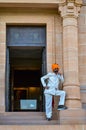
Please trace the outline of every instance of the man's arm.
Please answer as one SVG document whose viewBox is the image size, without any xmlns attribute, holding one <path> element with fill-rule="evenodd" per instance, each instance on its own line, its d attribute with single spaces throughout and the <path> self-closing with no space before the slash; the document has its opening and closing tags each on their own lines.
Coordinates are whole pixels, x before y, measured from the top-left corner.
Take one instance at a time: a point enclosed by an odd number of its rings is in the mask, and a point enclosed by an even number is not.
<svg viewBox="0 0 86 130">
<path fill-rule="evenodd" d="M 41 78 L 41 82 L 44 88 L 46 89 L 50 88 L 47 86 L 46 80 L 49 79 L 48 73 L 47 75 L 46 75 L 42 77 Z"/>
<path fill-rule="evenodd" d="M 59 90 L 62 90 L 63 89 L 63 85 L 62 85 L 64 81 L 64 78 L 62 74 L 60 72 L 58 75 L 60 83 L 59 81 Z"/>
<path fill-rule="evenodd" d="M 64 78 L 62 74 L 59 72 L 58 75 L 61 82 L 62 84 L 64 82 Z"/>
</svg>

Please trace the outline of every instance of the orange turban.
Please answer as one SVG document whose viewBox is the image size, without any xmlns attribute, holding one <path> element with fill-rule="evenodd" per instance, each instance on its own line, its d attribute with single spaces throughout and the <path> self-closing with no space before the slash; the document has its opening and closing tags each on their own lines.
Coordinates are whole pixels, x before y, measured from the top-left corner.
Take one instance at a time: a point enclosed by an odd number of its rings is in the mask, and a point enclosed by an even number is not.
<svg viewBox="0 0 86 130">
<path fill-rule="evenodd" d="M 60 68 L 58 64 L 52 64 L 52 70 L 57 69 L 55 68 L 60 69 Z"/>
</svg>

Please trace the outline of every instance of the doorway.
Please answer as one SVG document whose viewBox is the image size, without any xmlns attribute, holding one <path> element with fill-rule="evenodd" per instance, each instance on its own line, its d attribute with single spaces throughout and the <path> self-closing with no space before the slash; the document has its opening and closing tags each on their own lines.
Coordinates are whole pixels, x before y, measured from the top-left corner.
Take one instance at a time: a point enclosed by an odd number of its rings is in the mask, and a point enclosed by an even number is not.
<svg viewBox="0 0 86 130">
<path fill-rule="evenodd" d="M 42 103 L 41 98 L 42 100 L 42 96 L 41 89 L 42 89 L 40 85 L 40 79 L 41 73 L 40 69 L 38 70 L 25 70 L 21 69 L 23 70 L 14 70 L 14 81 L 13 92 L 14 90 L 13 95 L 14 100 L 13 103 L 13 107 L 14 111 L 20 111 L 18 110 L 22 111 L 26 110 L 33 111 L 31 110 L 37 111 L 41 111 L 41 105 L 43 105 L 39 103 Z M 32 103 L 31 101 L 32 99 Z M 26 106 L 25 104 L 26 102 Z"/>
<path fill-rule="evenodd" d="M 43 111 L 44 109 L 44 101 L 43 88 L 40 81 L 40 77 L 45 73 L 46 69 L 46 46 L 42 44 L 42 40 L 43 39 L 43 41 L 44 43 L 44 41 L 43 37 L 46 35 L 40 35 L 41 39 L 41 43 L 39 42 L 38 44 L 36 43 L 35 42 L 40 41 L 40 38 L 39 40 L 35 37 L 36 38 L 33 42 L 33 38 L 32 41 L 32 45 L 31 42 L 31 38 L 30 39 L 30 43 L 22 44 L 25 43 L 26 38 L 24 37 L 21 42 L 21 35 L 20 35 L 19 34 L 20 33 L 24 32 L 22 30 L 24 29 L 29 30 L 29 36 L 33 37 L 34 34 L 30 33 L 30 31 L 31 25 L 30 28 L 25 26 L 24 28 L 22 27 L 21 26 L 15 28 L 15 26 L 9 27 L 8 25 L 7 30 L 7 44 L 6 67 L 6 111 Z M 35 29 L 35 35 L 36 33 L 36 29 L 42 29 L 42 27 L 37 27 L 39 28 L 33 26 L 31 31 L 33 31 L 34 32 L 34 27 Z M 20 36 L 20 37 L 14 40 L 15 36 L 14 38 L 15 33 L 17 34 L 16 30 L 18 32 L 18 36 Z M 26 31 L 26 36 L 27 34 L 28 36 L 28 31 Z M 19 32 L 19 28 L 22 31 Z M 45 27 L 43 27 L 43 28 L 44 31 Z M 42 32 L 42 34 L 43 34 L 43 30 Z M 27 38 L 28 38 L 27 36 L 25 37 Z M 15 42 L 16 40 L 17 44 Z M 44 32 L 46 33 L 45 30 Z M 17 28 L 17 30 L 15 29 Z M 13 30 L 14 28 L 14 32 Z M 11 32 L 12 30 L 12 34 Z M 13 33 L 13 37 L 12 35 Z M 11 39 L 11 41 L 9 40 Z M 9 38 L 10 36 L 10 39 Z"/>
<path fill-rule="evenodd" d="M 10 107 L 10 111 L 43 111 L 43 88 L 40 81 L 40 77 L 42 76 L 42 57 L 44 48 L 37 48 L 39 47 L 32 49 L 31 48 L 25 49 L 11 49 L 10 47 L 9 54 L 9 58 L 10 66 L 9 64 L 10 69 L 9 84 L 9 90 L 10 98 L 9 96 L 10 101 L 9 103 Z M 35 53 L 30 53 L 33 52 Z"/>
</svg>

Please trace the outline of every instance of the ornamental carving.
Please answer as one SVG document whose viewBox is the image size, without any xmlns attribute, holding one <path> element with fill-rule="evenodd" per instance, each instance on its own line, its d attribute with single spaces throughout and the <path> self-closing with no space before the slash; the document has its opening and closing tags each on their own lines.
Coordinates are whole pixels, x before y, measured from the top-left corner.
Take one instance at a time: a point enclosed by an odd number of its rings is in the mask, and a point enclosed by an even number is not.
<svg viewBox="0 0 86 130">
<path fill-rule="evenodd" d="M 73 17 L 77 18 L 79 16 L 80 10 L 81 4 L 82 6 L 81 0 L 76 1 L 78 0 L 66 0 L 65 4 L 63 5 L 64 4 L 59 4 L 59 9 L 60 13 L 63 18 L 66 17 Z"/>
<path fill-rule="evenodd" d="M 82 0 L 65 0 L 68 2 L 73 2 L 78 4 L 82 4 Z"/>
<path fill-rule="evenodd" d="M 61 3 L 70 3 L 68 2 L 72 3 L 70 2 L 77 4 L 82 4 L 83 0 L 58 0 L 59 5 Z"/>
</svg>

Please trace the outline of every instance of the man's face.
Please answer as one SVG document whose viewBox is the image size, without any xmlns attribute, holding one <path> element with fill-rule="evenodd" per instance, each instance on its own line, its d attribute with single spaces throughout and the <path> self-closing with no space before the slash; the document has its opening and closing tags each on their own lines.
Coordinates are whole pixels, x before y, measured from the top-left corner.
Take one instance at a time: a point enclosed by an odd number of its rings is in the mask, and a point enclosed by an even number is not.
<svg viewBox="0 0 86 130">
<path fill-rule="evenodd" d="M 57 74 L 59 70 L 60 69 L 56 68 L 52 71 Z"/>
</svg>

